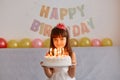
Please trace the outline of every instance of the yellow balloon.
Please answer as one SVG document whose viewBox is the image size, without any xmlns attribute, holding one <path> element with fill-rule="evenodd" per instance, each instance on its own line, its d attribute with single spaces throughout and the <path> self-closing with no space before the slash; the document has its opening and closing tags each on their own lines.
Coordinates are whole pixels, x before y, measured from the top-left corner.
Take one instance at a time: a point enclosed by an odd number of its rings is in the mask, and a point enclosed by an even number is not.
<svg viewBox="0 0 120 80">
<path fill-rule="evenodd" d="M 30 43 L 32 43 L 30 39 L 29 38 L 26 38 L 22 39 L 19 43 L 19 47 L 22 48 L 31 48 L 32 44 Z"/>
<path fill-rule="evenodd" d="M 70 38 L 70 43 L 71 47 L 78 47 L 78 42 L 79 44 L 78 40 L 77 40 L 73 38 L 71 40 Z"/>
<path fill-rule="evenodd" d="M 7 47 L 10 48 L 18 48 L 18 41 L 14 40 L 9 40 L 7 44 Z"/>
<path fill-rule="evenodd" d="M 85 37 L 81 38 L 79 42 L 79 46 L 84 47 L 90 47 L 91 46 L 91 42 L 89 38 Z"/>
<path fill-rule="evenodd" d="M 43 47 L 48 48 L 50 47 L 50 39 L 49 38 L 43 41 Z"/>
<path fill-rule="evenodd" d="M 105 38 L 103 39 L 102 40 L 102 46 L 112 46 L 113 44 L 112 40 L 109 38 Z"/>
</svg>

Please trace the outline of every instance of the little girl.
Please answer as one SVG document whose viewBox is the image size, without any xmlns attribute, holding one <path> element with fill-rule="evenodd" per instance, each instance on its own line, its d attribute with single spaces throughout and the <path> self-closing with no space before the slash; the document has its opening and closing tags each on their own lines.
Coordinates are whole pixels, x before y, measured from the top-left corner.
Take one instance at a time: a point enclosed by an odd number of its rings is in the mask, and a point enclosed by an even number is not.
<svg viewBox="0 0 120 80">
<path fill-rule="evenodd" d="M 66 67 L 56 67 L 50 68 L 46 66 L 42 66 L 42 64 L 43 62 L 40 63 L 43 68 L 43 69 L 45 73 L 48 78 L 47 80 L 75 80 L 76 67 L 75 63 L 76 65 L 76 56 L 74 52 L 72 50 L 70 45 L 70 41 L 68 40 L 70 40 L 69 33 L 66 27 L 62 24 L 59 24 L 53 28 L 51 32 L 50 41 L 50 48 L 64 48 L 64 53 L 65 55 L 69 55 L 71 58 L 72 64 L 74 64 L 74 65 Z"/>
</svg>

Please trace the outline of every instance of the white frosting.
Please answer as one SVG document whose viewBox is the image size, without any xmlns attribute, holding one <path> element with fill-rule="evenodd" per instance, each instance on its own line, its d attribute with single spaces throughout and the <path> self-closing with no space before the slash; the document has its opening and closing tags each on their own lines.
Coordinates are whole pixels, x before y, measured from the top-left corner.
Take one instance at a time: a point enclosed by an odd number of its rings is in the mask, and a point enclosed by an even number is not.
<svg viewBox="0 0 120 80">
<path fill-rule="evenodd" d="M 46 66 L 70 66 L 71 64 L 71 60 L 70 56 L 56 56 L 58 57 L 54 56 L 45 56 L 44 59 L 43 65 Z"/>
</svg>

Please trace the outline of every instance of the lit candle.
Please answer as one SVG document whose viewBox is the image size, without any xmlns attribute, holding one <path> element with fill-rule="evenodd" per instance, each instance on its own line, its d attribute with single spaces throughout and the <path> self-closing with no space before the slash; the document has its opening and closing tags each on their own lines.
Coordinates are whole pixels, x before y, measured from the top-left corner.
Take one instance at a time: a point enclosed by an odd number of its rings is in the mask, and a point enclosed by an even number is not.
<svg viewBox="0 0 120 80">
<path fill-rule="evenodd" d="M 57 53 L 57 49 L 55 47 L 54 51 L 54 55 L 55 57 Z"/>
<path fill-rule="evenodd" d="M 64 48 L 62 48 L 62 55 L 64 55 Z"/>
<path fill-rule="evenodd" d="M 59 53 L 61 56 L 62 52 L 62 48 L 60 48 L 60 51 Z"/>
<path fill-rule="evenodd" d="M 50 48 L 50 55 L 52 55 L 52 48 Z"/>
<path fill-rule="evenodd" d="M 59 56 L 61 52 L 60 49 L 62 48 L 58 48 L 58 54 Z"/>
</svg>

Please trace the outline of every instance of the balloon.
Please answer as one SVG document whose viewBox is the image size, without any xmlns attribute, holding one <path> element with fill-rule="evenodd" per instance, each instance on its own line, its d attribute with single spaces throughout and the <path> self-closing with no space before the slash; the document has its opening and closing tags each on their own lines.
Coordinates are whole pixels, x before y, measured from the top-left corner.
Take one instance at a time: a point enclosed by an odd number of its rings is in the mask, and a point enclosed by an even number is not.
<svg viewBox="0 0 120 80">
<path fill-rule="evenodd" d="M 87 47 L 91 46 L 91 43 L 89 38 L 85 37 L 81 38 L 79 42 L 79 46 L 83 47 Z"/>
<path fill-rule="evenodd" d="M 102 40 L 102 46 L 112 46 L 113 44 L 112 40 L 109 38 L 105 38 L 103 39 Z"/>
<path fill-rule="evenodd" d="M 0 38 L 0 48 L 7 48 L 7 42 L 4 38 Z"/>
<path fill-rule="evenodd" d="M 49 38 L 45 40 L 44 39 L 43 46 L 43 47 L 47 48 L 50 47 L 50 39 Z"/>
<path fill-rule="evenodd" d="M 26 38 L 22 39 L 19 43 L 19 47 L 22 48 L 31 48 L 31 40 L 29 38 Z"/>
<path fill-rule="evenodd" d="M 15 40 L 9 40 L 7 46 L 9 48 L 18 48 L 18 42 Z"/>
<path fill-rule="evenodd" d="M 91 45 L 97 47 L 101 46 L 102 44 L 101 45 L 101 40 L 97 39 L 92 39 L 91 41 Z"/>
<path fill-rule="evenodd" d="M 37 48 L 39 48 L 43 46 L 43 43 L 41 39 L 34 39 L 32 42 L 32 47 Z"/>
<path fill-rule="evenodd" d="M 78 40 L 77 40 L 73 38 L 74 39 L 70 39 L 70 43 L 71 47 L 78 47 Z"/>
</svg>

